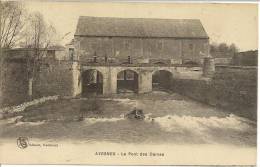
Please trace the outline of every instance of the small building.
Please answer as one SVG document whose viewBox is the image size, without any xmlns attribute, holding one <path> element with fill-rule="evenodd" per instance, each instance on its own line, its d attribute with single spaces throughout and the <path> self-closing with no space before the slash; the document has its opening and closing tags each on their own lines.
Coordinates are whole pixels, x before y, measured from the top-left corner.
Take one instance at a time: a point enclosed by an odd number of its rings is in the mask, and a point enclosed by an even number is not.
<svg viewBox="0 0 260 167">
<path fill-rule="evenodd" d="M 87 62 L 92 60 L 99 61 L 110 60 L 110 62 L 125 63 L 125 62 L 138 63 L 162 63 L 166 62 L 173 63 L 196 63 L 201 64 L 201 59 L 209 54 L 209 38 L 199 19 L 162 19 L 140 18 L 123 18 L 101 17 L 96 17 L 80 16 L 78 22 L 76 32 L 74 36 L 75 48 L 75 52 L 79 58 L 80 61 Z"/>
<path fill-rule="evenodd" d="M 258 62 L 258 50 L 250 50 L 252 51 L 239 52 L 234 55 L 232 59 L 232 65 L 241 66 L 257 66 Z"/>
<path fill-rule="evenodd" d="M 56 60 L 62 60 L 67 59 L 65 58 L 69 56 L 66 55 L 65 49 L 67 49 L 63 46 L 58 45 L 56 46 L 50 46 L 47 50 L 47 54 L 46 56 L 50 58 L 52 58 Z"/>
<path fill-rule="evenodd" d="M 41 48 L 37 49 L 41 58 L 47 59 L 58 60 L 63 60 L 66 55 L 65 54 L 65 47 L 61 46 L 51 46 L 53 47 L 45 48 Z M 11 49 L 8 49 L 4 50 L 4 54 L 6 55 L 6 58 L 13 59 L 23 59 L 27 57 L 34 57 L 32 56 L 36 53 L 36 49 L 34 48 L 15 48 Z"/>
<path fill-rule="evenodd" d="M 73 61 L 78 60 L 75 54 L 74 53 L 75 48 L 74 45 L 74 40 L 73 38 L 70 42 L 65 45 L 66 51 L 65 55 L 67 56 L 63 58 L 65 59 L 63 60 L 69 60 Z"/>
</svg>

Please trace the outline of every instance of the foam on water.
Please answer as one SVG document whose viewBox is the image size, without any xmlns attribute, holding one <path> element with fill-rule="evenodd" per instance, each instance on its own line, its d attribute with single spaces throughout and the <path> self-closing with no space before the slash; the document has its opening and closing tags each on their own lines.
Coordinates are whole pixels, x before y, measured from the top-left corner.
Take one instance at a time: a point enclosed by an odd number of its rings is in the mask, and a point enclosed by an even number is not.
<svg viewBox="0 0 260 167">
<path fill-rule="evenodd" d="M 125 102 L 134 101 L 128 98 L 105 98 L 101 100 L 111 100 L 119 102 Z"/>
<path fill-rule="evenodd" d="M 15 124 L 15 125 L 19 126 L 22 125 L 26 125 L 35 126 L 44 124 L 46 121 L 42 121 L 32 122 L 24 122 L 20 121 Z"/>
<path fill-rule="evenodd" d="M 45 121 L 29 122 L 24 122 L 19 120 L 24 116 L 17 116 L 15 117 L 9 118 L 5 120 L 1 120 L 0 124 L 12 124 L 16 126 L 25 125 L 35 126 L 36 125 L 41 125 L 47 122 Z"/>
<path fill-rule="evenodd" d="M 153 121 L 161 126 L 162 130 L 168 131 L 168 132 L 184 130 L 194 131 L 195 130 L 199 133 L 208 129 L 214 128 L 229 129 L 240 131 L 246 131 L 253 128 L 251 123 L 253 122 L 249 120 L 248 119 L 236 116 L 237 115 L 230 114 L 229 116 L 221 118 L 217 117 L 202 117 L 186 116 L 168 115 L 166 116 L 153 118 Z M 145 120 L 145 121 L 150 122 L 151 120 L 148 116 Z"/>
<path fill-rule="evenodd" d="M 127 98 L 125 99 L 113 99 L 113 101 L 116 101 L 122 104 L 128 105 L 132 105 L 136 106 L 137 105 L 137 101 L 136 100 L 132 100 Z"/>
<path fill-rule="evenodd" d="M 17 119 L 18 120 L 22 118 L 22 116 L 15 116 L 17 117 L 12 117 L 7 119 L 5 122 L 8 123 L 15 123 Z"/>
<path fill-rule="evenodd" d="M 83 120 L 87 123 L 94 124 L 94 123 L 103 122 L 115 122 L 126 119 L 122 117 L 118 118 L 86 118 Z"/>
</svg>

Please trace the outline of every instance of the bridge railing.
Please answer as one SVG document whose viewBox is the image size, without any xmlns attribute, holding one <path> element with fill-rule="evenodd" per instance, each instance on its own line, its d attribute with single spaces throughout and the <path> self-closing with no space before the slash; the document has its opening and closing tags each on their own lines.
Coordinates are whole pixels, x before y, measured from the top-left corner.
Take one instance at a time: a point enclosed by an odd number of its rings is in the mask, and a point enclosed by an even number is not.
<svg viewBox="0 0 260 167">
<path fill-rule="evenodd" d="M 115 63 L 117 62 L 112 63 L 96 62 L 97 63 L 93 62 L 79 61 L 78 62 L 79 64 L 87 66 L 117 66 L 134 67 L 200 67 L 202 66 L 191 64 L 169 64 L 153 63 Z"/>
</svg>

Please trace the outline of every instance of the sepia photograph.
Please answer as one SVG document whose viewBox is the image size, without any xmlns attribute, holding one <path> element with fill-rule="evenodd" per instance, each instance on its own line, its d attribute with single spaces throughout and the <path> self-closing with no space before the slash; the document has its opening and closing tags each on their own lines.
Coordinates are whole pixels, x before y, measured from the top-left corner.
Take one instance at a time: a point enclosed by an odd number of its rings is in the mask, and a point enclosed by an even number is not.
<svg viewBox="0 0 260 167">
<path fill-rule="evenodd" d="M 102 2 L 37 0 L 33 1 L 0 1 L 0 164 L 67 164 L 90 165 L 256 165 L 257 141 L 257 82 L 258 60 L 258 3 L 215 3 L 129 2 Z"/>
</svg>

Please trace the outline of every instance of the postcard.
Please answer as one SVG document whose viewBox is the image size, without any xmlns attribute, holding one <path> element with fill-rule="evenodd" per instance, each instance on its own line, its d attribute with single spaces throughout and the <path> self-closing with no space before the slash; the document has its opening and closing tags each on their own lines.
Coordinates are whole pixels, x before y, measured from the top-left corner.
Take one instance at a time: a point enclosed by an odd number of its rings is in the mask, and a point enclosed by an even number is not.
<svg viewBox="0 0 260 167">
<path fill-rule="evenodd" d="M 0 1 L 0 73 L 0 164 L 76 164 L 99 165 L 256 165 L 257 107 L 258 12 L 258 3 L 182 3 L 160 2 L 126 2 L 14 1 Z"/>
</svg>

